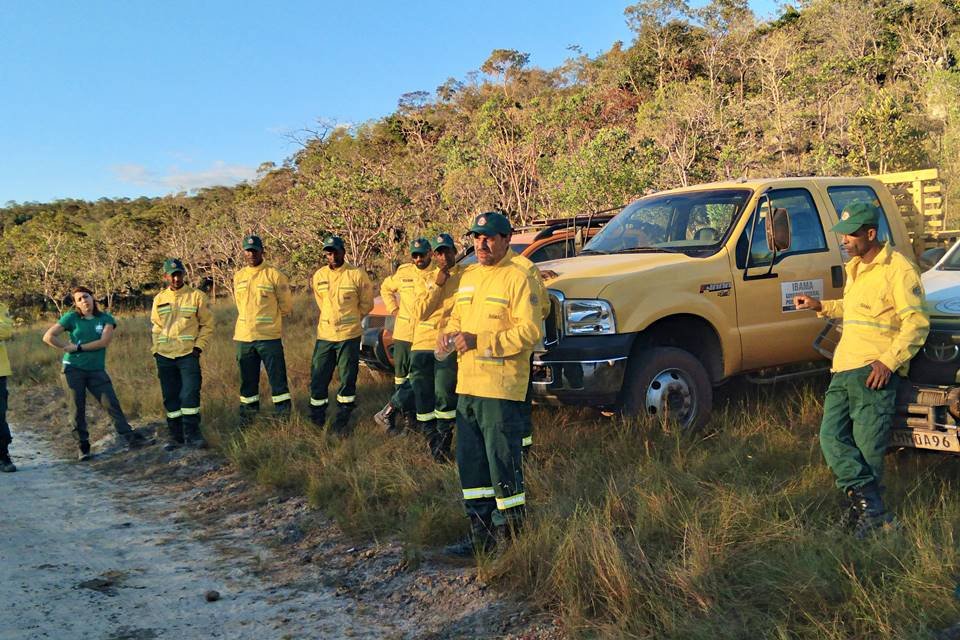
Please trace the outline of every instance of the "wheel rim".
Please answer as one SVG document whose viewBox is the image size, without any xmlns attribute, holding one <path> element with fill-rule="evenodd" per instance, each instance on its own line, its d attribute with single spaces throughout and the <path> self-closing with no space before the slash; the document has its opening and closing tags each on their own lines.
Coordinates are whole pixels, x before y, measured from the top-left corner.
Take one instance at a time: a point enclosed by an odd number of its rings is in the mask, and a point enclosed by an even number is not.
<svg viewBox="0 0 960 640">
<path fill-rule="evenodd" d="M 646 390 L 644 407 L 648 415 L 664 420 L 674 420 L 682 427 L 686 428 L 692 423 L 697 411 L 697 402 L 693 382 L 688 374 L 682 370 L 674 368 L 667 368 L 656 374 L 651 380 Z"/>
</svg>

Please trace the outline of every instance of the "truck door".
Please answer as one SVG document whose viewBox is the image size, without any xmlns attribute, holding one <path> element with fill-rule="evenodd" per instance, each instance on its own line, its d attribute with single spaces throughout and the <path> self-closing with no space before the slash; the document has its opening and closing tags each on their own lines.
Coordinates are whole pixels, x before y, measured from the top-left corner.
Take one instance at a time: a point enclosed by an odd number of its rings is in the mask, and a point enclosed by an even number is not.
<svg viewBox="0 0 960 640">
<path fill-rule="evenodd" d="M 830 220 L 818 206 L 812 190 L 805 186 L 789 187 L 767 191 L 768 200 L 761 200 L 736 244 L 734 279 L 737 303 L 737 317 L 741 335 L 743 368 L 748 370 L 820 359 L 812 344 L 825 322 L 810 312 L 797 312 L 793 304 L 793 297 L 800 292 L 822 299 L 841 297 L 843 280 L 842 264 L 837 245 L 826 240 L 825 223 Z M 769 206 L 786 209 L 791 222 L 792 238 L 790 247 L 777 255 L 771 271 L 771 252 L 767 249 L 765 228 Z M 749 242 L 752 228 L 753 242 Z"/>
</svg>

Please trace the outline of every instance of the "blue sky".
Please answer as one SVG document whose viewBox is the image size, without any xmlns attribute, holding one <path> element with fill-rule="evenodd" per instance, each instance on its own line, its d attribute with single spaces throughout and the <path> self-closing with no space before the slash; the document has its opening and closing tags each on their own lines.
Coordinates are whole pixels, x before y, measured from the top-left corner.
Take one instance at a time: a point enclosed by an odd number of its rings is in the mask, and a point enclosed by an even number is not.
<svg viewBox="0 0 960 640">
<path fill-rule="evenodd" d="M 569 56 L 568 45 L 578 45 L 590 55 L 605 51 L 615 40 L 631 40 L 622 14 L 628 0 L 490 0 L 470 3 L 447 0 L 397 2 L 237 1 L 21 2 L 6 0 L 0 3 L 0 203 L 80 198 L 152 196 L 214 184 L 230 184 L 253 175 L 261 161 L 281 162 L 297 149 L 284 134 L 315 125 L 318 119 L 353 124 L 393 112 L 400 94 L 417 90 L 432 91 L 449 77 L 461 78 L 479 67 L 494 48 L 512 48 L 531 53 L 531 65 L 552 68 Z M 752 0 L 751 5 L 761 17 L 774 10 L 774 0 Z"/>
</svg>

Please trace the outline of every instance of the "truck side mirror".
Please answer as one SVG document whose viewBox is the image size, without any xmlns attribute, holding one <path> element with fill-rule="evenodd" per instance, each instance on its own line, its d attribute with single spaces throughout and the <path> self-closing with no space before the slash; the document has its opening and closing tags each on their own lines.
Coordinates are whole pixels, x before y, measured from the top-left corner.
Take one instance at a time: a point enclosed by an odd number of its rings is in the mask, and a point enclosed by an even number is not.
<svg viewBox="0 0 960 640">
<path fill-rule="evenodd" d="M 791 242 L 791 228 L 789 215 L 785 208 L 774 208 L 772 214 L 767 221 L 766 228 L 766 237 L 768 250 L 772 253 L 777 253 L 789 249 Z"/>
<path fill-rule="evenodd" d="M 945 255 L 946 249 L 942 247 L 935 247 L 924 251 L 919 257 L 918 260 L 919 266 L 924 270 L 929 270 Z"/>
</svg>

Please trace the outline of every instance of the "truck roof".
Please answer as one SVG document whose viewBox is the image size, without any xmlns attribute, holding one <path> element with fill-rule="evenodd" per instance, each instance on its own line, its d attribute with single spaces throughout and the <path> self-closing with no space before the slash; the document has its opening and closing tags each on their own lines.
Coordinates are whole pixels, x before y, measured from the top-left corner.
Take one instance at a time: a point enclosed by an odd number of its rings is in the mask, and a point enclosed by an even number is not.
<svg viewBox="0 0 960 640">
<path fill-rule="evenodd" d="M 745 188 L 754 190 L 761 189 L 773 183 L 779 184 L 802 183 L 814 182 L 828 186 L 844 184 L 879 184 L 876 179 L 863 176 L 852 177 L 832 176 L 800 176 L 796 177 L 739 178 L 741 179 L 699 184 L 656 192 L 657 194 L 666 193 L 675 193 L 699 191 L 710 189 L 741 189 Z"/>
</svg>

